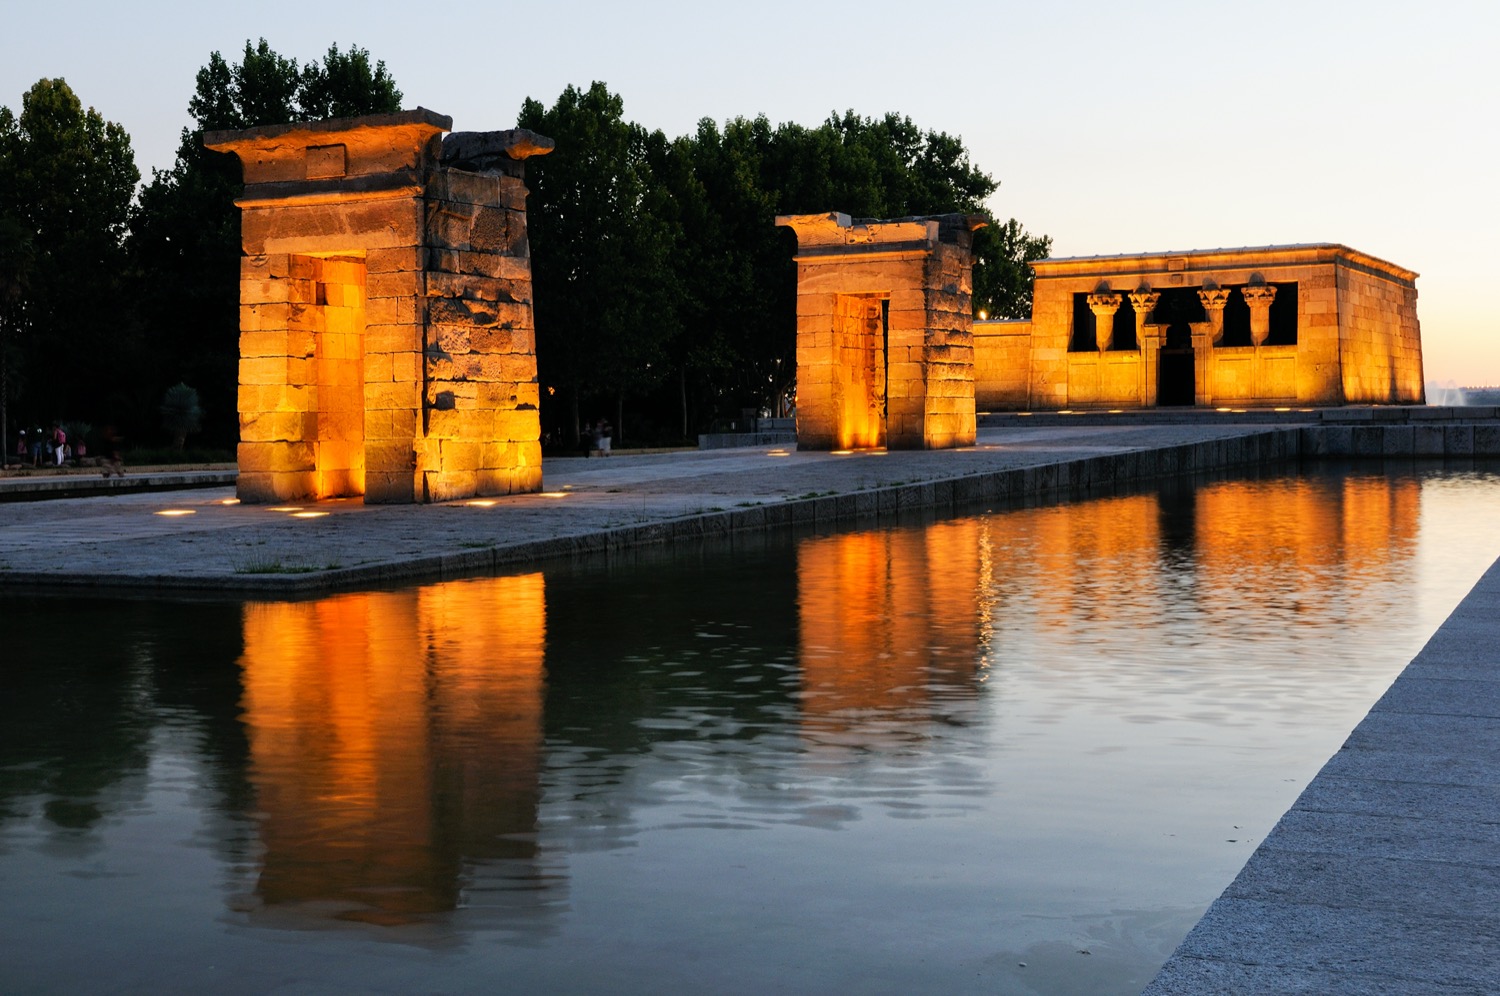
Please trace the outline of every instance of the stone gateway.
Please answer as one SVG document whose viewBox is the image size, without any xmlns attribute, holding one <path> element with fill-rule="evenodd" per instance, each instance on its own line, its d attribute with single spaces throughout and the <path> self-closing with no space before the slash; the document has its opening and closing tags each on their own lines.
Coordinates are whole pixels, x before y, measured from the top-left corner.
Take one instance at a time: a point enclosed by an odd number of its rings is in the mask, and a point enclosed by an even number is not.
<svg viewBox="0 0 1500 996">
<path fill-rule="evenodd" d="M 397 113 L 206 134 L 206 147 L 237 155 L 243 166 L 239 407 L 238 494 L 247 503 L 362 495 L 370 503 L 427 502 L 538 491 L 541 487 L 540 423 L 523 160 L 552 151 L 553 141 L 525 130 L 449 134 L 451 118 L 420 108 Z"/>
<path fill-rule="evenodd" d="M 791 228 L 797 236 L 797 439 L 799 449 L 834 450 L 858 448 L 933 449 L 973 446 L 976 434 L 972 293 L 972 232 L 984 223 L 981 217 L 959 214 L 886 220 L 854 220 L 842 213 L 778 216 L 776 224 Z"/>
</svg>

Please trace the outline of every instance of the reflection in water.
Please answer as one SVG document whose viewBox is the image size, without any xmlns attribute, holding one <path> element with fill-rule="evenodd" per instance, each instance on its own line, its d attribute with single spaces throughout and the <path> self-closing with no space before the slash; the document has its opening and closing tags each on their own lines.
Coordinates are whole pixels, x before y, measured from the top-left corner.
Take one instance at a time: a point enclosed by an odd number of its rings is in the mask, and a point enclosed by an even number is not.
<svg viewBox="0 0 1500 996">
<path fill-rule="evenodd" d="M 244 609 L 243 708 L 264 855 L 254 896 L 267 909 L 294 908 L 301 914 L 393 924 L 456 908 L 468 875 L 489 895 L 536 885 L 540 875 L 526 864 L 535 857 L 545 624 L 544 583 L 540 573 L 480 582 L 449 583 L 400 592 L 346 595 L 315 602 L 250 604 Z M 493 862 L 509 862 L 498 876 Z"/>
<path fill-rule="evenodd" d="M 1165 483 L 1150 492 L 877 530 L 735 539 L 734 551 L 633 552 L 604 565 L 291 603 L 222 604 L 29 601 L 0 676 L 0 935 L 6 936 L 6 984 L 20 990 L 219 990 L 231 972 L 242 988 L 375 991 L 572 990 L 1137 992 L 1315 771 L 1500 547 L 1495 478 L 1314 474 L 1302 477 Z M 350 920 L 361 930 L 306 931 Z M 96 626 L 61 625 L 82 611 Z"/>
<path fill-rule="evenodd" d="M 906 742 L 913 724 L 928 719 L 967 723 L 978 691 L 984 586 L 980 582 L 985 527 L 982 520 L 973 518 L 924 526 L 805 539 L 797 548 L 799 661 L 804 688 L 801 720 L 814 737 L 858 729 Z"/>
</svg>

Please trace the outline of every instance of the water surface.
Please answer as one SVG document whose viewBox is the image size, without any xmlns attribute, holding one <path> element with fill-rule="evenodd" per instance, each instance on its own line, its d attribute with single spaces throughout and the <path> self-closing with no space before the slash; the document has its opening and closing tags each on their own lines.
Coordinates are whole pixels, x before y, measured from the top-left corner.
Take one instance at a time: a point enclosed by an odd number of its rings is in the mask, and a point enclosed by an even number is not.
<svg viewBox="0 0 1500 996">
<path fill-rule="evenodd" d="M 0 974 L 6 992 L 351 992 L 576 991 L 1130 993 L 1142 987 L 1361 716 L 1500 551 L 1500 479 L 1488 474 L 1412 470 L 1183 482 L 1121 497 L 860 530 L 748 538 L 729 548 L 632 554 L 612 562 L 299 602 L 7 599 L 0 707 Z"/>
</svg>

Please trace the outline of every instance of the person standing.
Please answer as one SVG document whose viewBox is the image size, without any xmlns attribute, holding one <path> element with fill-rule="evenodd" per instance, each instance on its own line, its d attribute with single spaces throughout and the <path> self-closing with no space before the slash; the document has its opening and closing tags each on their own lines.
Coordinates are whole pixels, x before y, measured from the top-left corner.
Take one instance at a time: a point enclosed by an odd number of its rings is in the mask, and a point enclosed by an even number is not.
<svg viewBox="0 0 1500 996">
<path fill-rule="evenodd" d="M 56 467 L 62 467 L 64 463 L 66 454 L 67 436 L 60 423 L 54 423 L 52 435 L 53 450 L 56 456 Z"/>
</svg>

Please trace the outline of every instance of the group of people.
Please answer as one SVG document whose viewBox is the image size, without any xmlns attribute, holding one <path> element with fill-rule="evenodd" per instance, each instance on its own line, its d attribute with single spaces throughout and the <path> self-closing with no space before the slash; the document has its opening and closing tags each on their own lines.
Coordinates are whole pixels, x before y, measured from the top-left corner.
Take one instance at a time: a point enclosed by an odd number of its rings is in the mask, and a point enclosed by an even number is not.
<svg viewBox="0 0 1500 996">
<path fill-rule="evenodd" d="M 49 430 L 39 426 L 29 429 L 23 428 L 19 431 L 14 450 L 15 462 L 21 466 L 41 467 L 45 466 L 62 467 L 71 463 L 82 463 L 87 455 L 87 444 L 83 439 L 71 440 L 61 422 L 54 422 Z M 120 455 L 120 439 L 113 429 L 106 429 L 105 435 L 107 453 L 102 465 L 105 478 L 115 474 L 123 477 L 125 473 Z"/>
<path fill-rule="evenodd" d="M 48 465 L 60 467 L 77 457 L 83 456 L 86 451 L 81 440 L 75 445 L 69 442 L 66 432 L 60 423 L 54 422 L 50 431 L 38 426 L 29 431 L 24 428 L 20 430 L 14 456 L 20 464 L 35 467 Z"/>
</svg>

